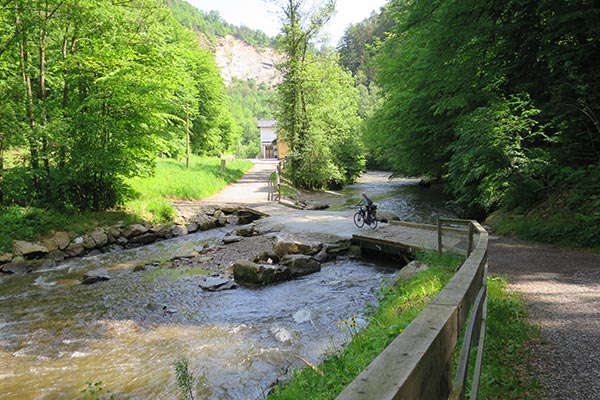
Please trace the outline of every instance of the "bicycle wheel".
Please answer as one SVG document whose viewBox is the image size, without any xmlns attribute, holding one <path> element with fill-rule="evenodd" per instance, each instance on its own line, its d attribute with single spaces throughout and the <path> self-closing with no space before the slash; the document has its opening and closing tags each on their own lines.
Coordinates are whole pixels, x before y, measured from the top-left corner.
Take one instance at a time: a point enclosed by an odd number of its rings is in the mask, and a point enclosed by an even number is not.
<svg viewBox="0 0 600 400">
<path fill-rule="evenodd" d="M 359 211 L 355 213 L 353 219 L 355 224 L 358 228 L 362 228 L 363 227 L 365 223 L 362 213 Z"/>
<path fill-rule="evenodd" d="M 370 216 L 369 219 L 368 224 L 371 229 L 376 229 L 378 224 L 377 218 L 374 216 Z"/>
</svg>

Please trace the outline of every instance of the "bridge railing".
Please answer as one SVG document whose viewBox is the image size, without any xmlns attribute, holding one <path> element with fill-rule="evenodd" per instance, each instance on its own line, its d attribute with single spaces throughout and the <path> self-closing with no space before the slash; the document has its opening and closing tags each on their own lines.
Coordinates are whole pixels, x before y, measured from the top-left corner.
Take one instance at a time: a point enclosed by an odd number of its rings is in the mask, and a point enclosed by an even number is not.
<svg viewBox="0 0 600 400">
<path fill-rule="evenodd" d="M 397 338 L 354 379 L 337 398 L 337 400 L 364 400 L 421 399 L 425 400 L 448 399 L 463 399 L 465 394 L 465 385 L 471 348 L 476 344 L 478 351 L 475 362 L 474 375 L 472 379 L 470 397 L 476 399 L 478 392 L 487 315 L 487 292 L 486 288 L 488 233 L 474 220 L 464 226 L 472 225 L 473 232 L 472 239 L 474 246 L 465 261 L 445 287 Z M 464 332 L 463 346 L 460 352 L 460 360 L 453 379 L 453 354 L 462 332 Z M 451 231 L 442 228 L 442 233 Z"/>
</svg>

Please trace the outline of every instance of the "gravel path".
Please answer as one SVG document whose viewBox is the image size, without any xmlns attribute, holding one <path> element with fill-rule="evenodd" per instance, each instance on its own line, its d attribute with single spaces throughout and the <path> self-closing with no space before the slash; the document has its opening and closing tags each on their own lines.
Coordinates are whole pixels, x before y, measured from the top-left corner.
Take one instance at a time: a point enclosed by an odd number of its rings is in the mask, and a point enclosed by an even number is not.
<svg viewBox="0 0 600 400">
<path fill-rule="evenodd" d="M 534 373 L 540 380 L 543 387 L 544 399 L 569 400 L 600 400 L 600 255 L 588 252 L 562 249 L 554 246 L 537 244 L 503 238 L 490 239 L 489 254 L 489 268 L 491 273 L 506 275 L 509 280 L 511 290 L 520 294 L 524 299 L 531 322 L 541 328 L 542 343 L 534 347 L 533 362 Z"/>
</svg>

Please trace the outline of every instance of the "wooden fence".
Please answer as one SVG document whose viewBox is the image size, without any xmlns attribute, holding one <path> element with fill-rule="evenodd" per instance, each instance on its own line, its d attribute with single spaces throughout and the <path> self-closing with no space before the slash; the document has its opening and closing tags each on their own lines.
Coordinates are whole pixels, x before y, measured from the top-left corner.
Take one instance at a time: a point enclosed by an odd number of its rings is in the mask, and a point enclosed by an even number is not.
<svg viewBox="0 0 600 400">
<path fill-rule="evenodd" d="M 474 371 L 471 381 L 470 399 L 477 399 L 484 343 L 487 312 L 487 292 L 486 288 L 488 233 L 475 221 L 453 220 L 441 220 L 438 224 L 438 248 L 442 250 L 444 232 L 455 234 L 466 231 L 469 236 L 467 247 L 468 257 L 446 286 L 396 339 L 352 382 L 344 390 L 336 400 L 395 400 L 404 399 L 413 400 L 464 399 L 470 351 L 475 344 L 477 348 Z M 460 351 L 459 362 L 453 379 L 453 354 L 460 336 L 464 332 L 463 346 Z M 455 225 L 462 225 L 463 229 L 443 226 L 444 224 Z"/>
</svg>

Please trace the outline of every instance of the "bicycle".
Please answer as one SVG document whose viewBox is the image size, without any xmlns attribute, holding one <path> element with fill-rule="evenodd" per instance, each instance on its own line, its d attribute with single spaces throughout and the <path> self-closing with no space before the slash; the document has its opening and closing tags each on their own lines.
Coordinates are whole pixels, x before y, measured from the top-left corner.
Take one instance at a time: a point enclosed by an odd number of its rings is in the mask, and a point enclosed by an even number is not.
<svg viewBox="0 0 600 400">
<path fill-rule="evenodd" d="M 355 224 L 358 228 L 362 228 L 366 224 L 372 229 L 376 228 L 378 224 L 378 221 L 376 217 L 376 206 L 372 204 L 371 208 L 371 212 L 368 212 L 366 208 L 362 206 L 359 209 L 354 215 L 353 219 Z"/>
</svg>

